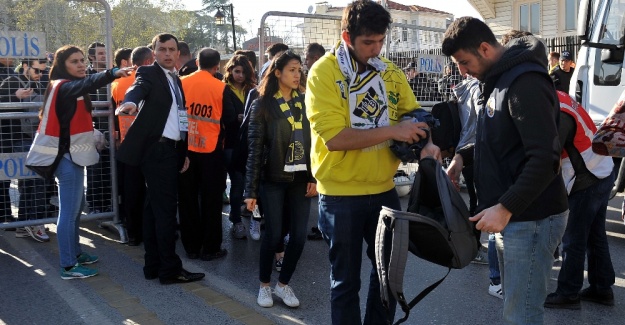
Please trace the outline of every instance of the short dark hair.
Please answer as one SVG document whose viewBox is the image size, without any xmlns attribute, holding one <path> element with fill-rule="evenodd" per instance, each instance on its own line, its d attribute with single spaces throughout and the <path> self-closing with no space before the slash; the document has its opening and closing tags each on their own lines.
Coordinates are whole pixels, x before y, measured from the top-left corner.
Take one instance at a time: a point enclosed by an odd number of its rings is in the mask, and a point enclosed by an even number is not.
<svg viewBox="0 0 625 325">
<path fill-rule="evenodd" d="M 531 32 L 518 30 L 512 29 L 502 36 L 501 42 L 502 46 L 507 44 L 513 39 L 522 37 L 526 36 L 530 36 L 534 35 Z"/>
<path fill-rule="evenodd" d="M 209 69 L 219 65 L 220 61 L 220 54 L 216 50 L 209 48 L 205 47 L 198 52 L 197 59 L 199 62 L 200 69 Z"/>
<path fill-rule="evenodd" d="M 444 35 L 444 39 L 442 45 L 442 51 L 445 56 L 450 56 L 460 50 L 464 50 L 474 54 L 478 54 L 477 50 L 482 43 L 485 42 L 494 46 L 500 46 L 492 31 L 485 23 L 478 19 L 473 17 L 462 17 L 455 20 L 447 29 Z"/>
<path fill-rule="evenodd" d="M 131 57 L 132 64 L 135 65 L 139 66 L 143 64 L 146 60 L 150 59 L 153 57 L 153 53 L 151 49 L 149 47 L 145 46 L 140 46 L 132 50 Z"/>
<path fill-rule="evenodd" d="M 179 41 L 178 44 L 178 48 L 180 52 L 180 56 L 189 56 L 191 55 L 189 45 L 184 41 Z"/>
<path fill-rule="evenodd" d="M 560 53 L 553 51 L 554 52 L 550 52 L 549 55 L 550 56 L 558 59 L 558 61 L 560 57 Z"/>
<path fill-rule="evenodd" d="M 178 44 L 179 44 L 178 40 L 174 35 L 167 33 L 162 33 L 155 36 L 152 41 L 152 50 L 156 52 L 156 43 L 158 42 L 163 43 L 168 41 L 172 39 L 176 42 L 177 49 L 179 49 Z"/>
<path fill-rule="evenodd" d="M 257 58 L 255 52 L 251 50 L 238 50 L 233 53 L 236 55 L 242 55 L 246 56 L 248 60 L 251 64 L 254 69 L 256 69 L 257 62 Z"/>
<path fill-rule="evenodd" d="M 121 48 L 117 50 L 116 50 L 114 54 L 114 59 L 116 67 L 120 67 L 121 63 L 122 60 L 126 60 L 129 61 L 131 56 L 132 50 L 133 49 L 127 48 Z"/>
<path fill-rule="evenodd" d="M 280 52 L 283 52 L 288 50 L 289 48 L 286 44 L 282 43 L 276 43 L 269 46 L 266 51 L 269 55 L 269 56 L 273 57 Z"/>
<path fill-rule="evenodd" d="M 47 61 L 47 59 L 43 58 L 25 58 L 20 60 L 22 65 L 27 64 L 25 65 L 30 66 L 35 62 L 42 63 L 46 63 Z"/>
<path fill-rule="evenodd" d="M 98 47 L 106 47 L 103 43 L 99 42 L 92 42 L 88 47 L 88 56 L 94 56 L 96 52 L 95 48 Z"/>
<path fill-rule="evenodd" d="M 316 43 L 311 43 L 306 47 L 305 54 L 308 55 L 313 54 L 311 55 L 316 55 L 320 57 L 324 55 L 326 51 L 324 47 L 320 44 L 315 42 Z"/>
<path fill-rule="evenodd" d="M 341 23 L 341 30 L 348 32 L 352 41 L 358 36 L 362 35 L 381 34 L 386 34 L 386 33 L 392 22 L 390 13 L 382 6 L 376 2 L 369 0 L 356 0 L 348 5 L 343 12 Z"/>
</svg>

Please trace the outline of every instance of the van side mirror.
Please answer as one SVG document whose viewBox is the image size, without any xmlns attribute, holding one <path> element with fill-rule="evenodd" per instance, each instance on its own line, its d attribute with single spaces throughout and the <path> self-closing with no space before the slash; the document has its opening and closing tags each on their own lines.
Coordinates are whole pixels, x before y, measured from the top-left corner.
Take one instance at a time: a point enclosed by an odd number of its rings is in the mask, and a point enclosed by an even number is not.
<svg viewBox="0 0 625 325">
<path fill-rule="evenodd" d="M 601 62 L 611 64 L 622 64 L 623 62 L 624 56 L 624 52 L 625 52 L 623 48 L 614 48 L 612 49 L 602 49 L 601 52 Z"/>
<path fill-rule="evenodd" d="M 592 10 L 591 6 L 592 4 L 590 0 L 580 0 L 577 21 L 577 35 L 583 40 L 588 40 L 589 35 L 589 31 L 588 29 L 592 14 Z"/>
</svg>

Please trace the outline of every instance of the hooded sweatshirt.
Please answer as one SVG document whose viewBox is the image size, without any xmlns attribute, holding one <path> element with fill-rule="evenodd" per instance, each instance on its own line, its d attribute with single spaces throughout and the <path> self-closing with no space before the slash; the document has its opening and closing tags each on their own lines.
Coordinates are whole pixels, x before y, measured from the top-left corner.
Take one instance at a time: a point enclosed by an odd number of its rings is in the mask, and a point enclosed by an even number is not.
<svg viewBox="0 0 625 325">
<path fill-rule="evenodd" d="M 547 73 L 547 59 L 544 45 L 536 37 L 528 36 L 512 40 L 506 45 L 504 54 L 485 75 L 482 91 L 481 104 L 478 120 L 475 153 L 475 176 L 479 211 L 500 203 L 512 213 L 511 222 L 540 220 L 552 215 L 562 213 L 568 209 L 567 195 L 560 172 L 560 158 L 561 148 L 558 135 L 559 102 L 553 85 Z M 503 81 L 521 68 L 524 70 L 506 88 Z"/>
<path fill-rule="evenodd" d="M 477 113 L 479 109 L 478 101 L 481 93 L 479 86 L 480 84 L 478 80 L 474 78 L 470 78 L 465 80 L 458 84 L 452 89 L 457 99 L 461 124 L 461 130 L 459 142 L 456 148 L 462 148 L 470 144 L 475 143 Z"/>
</svg>

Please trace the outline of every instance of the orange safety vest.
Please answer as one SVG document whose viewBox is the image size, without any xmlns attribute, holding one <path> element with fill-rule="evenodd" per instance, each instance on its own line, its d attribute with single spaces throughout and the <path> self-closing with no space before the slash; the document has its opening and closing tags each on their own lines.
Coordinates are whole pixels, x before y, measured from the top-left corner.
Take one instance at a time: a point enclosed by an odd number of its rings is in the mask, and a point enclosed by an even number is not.
<svg viewBox="0 0 625 325">
<path fill-rule="evenodd" d="M 129 77 L 116 79 L 111 85 L 111 89 L 112 99 L 116 107 L 120 106 L 123 101 L 126 92 L 130 86 L 134 83 L 136 76 L 136 71 L 133 71 Z M 120 131 L 120 141 L 121 143 L 124 139 L 130 126 L 136 117 L 136 115 L 117 115 L 118 119 Z"/>
<path fill-rule="evenodd" d="M 189 75 L 182 77 L 181 80 L 187 106 L 188 124 L 188 150 L 200 153 L 209 153 L 214 151 L 217 146 L 221 127 L 221 119 L 223 111 L 223 95 L 226 84 L 216 78 L 208 72 L 203 70 L 199 70 Z"/>
</svg>

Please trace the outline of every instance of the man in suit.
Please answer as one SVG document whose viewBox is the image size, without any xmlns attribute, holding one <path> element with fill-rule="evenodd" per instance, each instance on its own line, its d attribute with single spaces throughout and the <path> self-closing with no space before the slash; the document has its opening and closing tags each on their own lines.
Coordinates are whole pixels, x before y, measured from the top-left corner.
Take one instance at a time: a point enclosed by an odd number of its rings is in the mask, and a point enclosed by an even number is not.
<svg viewBox="0 0 625 325">
<path fill-rule="evenodd" d="M 205 273 L 192 273 L 183 269 L 181 260 L 175 251 L 175 231 L 176 221 L 178 172 L 182 173 L 188 168 L 186 131 L 188 127 L 182 85 L 175 73 L 175 66 L 179 54 L 177 37 L 164 33 L 155 36 L 152 42 L 155 61 L 154 65 L 141 67 L 137 70 L 135 83 L 129 88 L 122 103 L 117 110 L 118 114 L 138 114 L 119 148 L 118 160 L 132 166 L 139 166 L 145 178 L 147 189 L 143 225 L 143 235 L 145 255 L 144 275 L 146 279 L 154 279 L 158 277 L 163 284 L 192 282 L 204 279 Z M 141 100 L 144 104 L 138 110 Z"/>
</svg>

